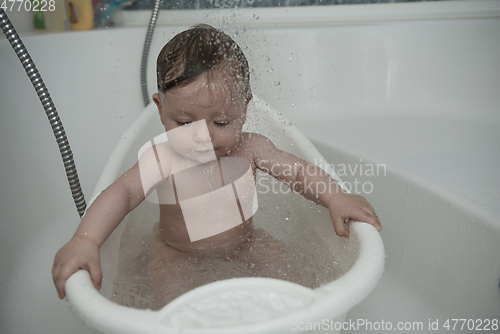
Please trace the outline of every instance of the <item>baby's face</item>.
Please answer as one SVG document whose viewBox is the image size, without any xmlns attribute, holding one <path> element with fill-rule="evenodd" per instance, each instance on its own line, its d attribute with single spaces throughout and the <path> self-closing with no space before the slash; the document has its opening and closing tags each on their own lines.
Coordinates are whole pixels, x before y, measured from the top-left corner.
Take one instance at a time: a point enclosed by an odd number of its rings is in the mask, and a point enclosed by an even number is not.
<svg viewBox="0 0 500 334">
<path fill-rule="evenodd" d="M 157 105 L 161 119 L 172 147 L 180 154 L 201 162 L 212 161 L 214 151 L 216 157 L 222 157 L 235 150 L 239 143 L 244 122 L 248 103 L 241 93 L 233 85 L 224 83 L 225 82 L 215 76 L 208 86 L 206 74 L 203 74 L 190 84 L 176 88 L 171 89 L 164 94 L 154 94 L 153 99 Z M 168 131 L 185 126 L 181 131 L 172 131 L 171 134 L 177 136 L 171 139 Z"/>
</svg>

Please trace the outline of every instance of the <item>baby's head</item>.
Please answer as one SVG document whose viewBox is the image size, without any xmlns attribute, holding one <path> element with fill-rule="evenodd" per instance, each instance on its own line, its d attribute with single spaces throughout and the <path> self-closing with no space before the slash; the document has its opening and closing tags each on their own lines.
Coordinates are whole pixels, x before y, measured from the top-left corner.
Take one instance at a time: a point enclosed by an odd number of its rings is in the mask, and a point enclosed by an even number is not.
<svg viewBox="0 0 500 334">
<path fill-rule="evenodd" d="M 185 150 L 204 151 L 212 143 L 217 157 L 223 156 L 235 149 L 238 145 L 246 115 L 247 106 L 252 96 L 250 85 L 248 62 L 240 48 L 228 35 L 208 25 L 199 25 L 180 33 L 170 40 L 162 49 L 157 59 L 157 71 L 158 93 L 153 95 L 153 99 L 158 108 L 162 122 L 167 132 L 183 125 L 205 120 L 206 124 L 205 130 L 198 133 L 193 138 L 193 144 L 181 143 L 180 151 Z"/>
</svg>

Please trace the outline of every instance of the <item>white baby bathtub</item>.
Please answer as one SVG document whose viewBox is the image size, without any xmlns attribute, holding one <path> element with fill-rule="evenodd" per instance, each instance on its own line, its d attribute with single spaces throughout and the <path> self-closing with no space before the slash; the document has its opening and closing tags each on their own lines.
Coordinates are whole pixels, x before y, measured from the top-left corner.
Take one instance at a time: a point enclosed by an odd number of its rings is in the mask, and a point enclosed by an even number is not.
<svg viewBox="0 0 500 334">
<path fill-rule="evenodd" d="M 71 309 L 83 319 L 89 326 L 106 333 L 211 333 L 215 334 L 304 332 L 303 324 L 310 322 L 321 323 L 323 331 L 327 328 L 332 332 L 339 332 L 348 311 L 365 297 L 376 285 L 383 272 L 384 262 L 384 246 L 379 233 L 371 225 L 355 222 L 350 223 L 351 237 L 347 240 L 336 236 L 327 210 L 309 209 L 309 202 L 296 194 L 270 194 L 281 199 L 274 201 L 264 195 L 259 195 L 259 210 L 266 211 L 266 205 L 283 201 L 282 206 L 289 212 L 290 218 L 305 211 L 306 217 L 305 222 L 311 224 L 319 236 L 326 236 L 335 249 L 335 255 L 345 273 L 339 278 L 316 289 L 312 289 L 290 282 L 268 278 L 237 278 L 210 283 L 186 293 L 158 311 L 134 309 L 116 304 L 107 299 L 111 293 L 109 281 L 116 275 L 120 237 L 126 223 L 127 217 L 101 248 L 102 265 L 105 278 L 101 294 L 93 287 L 88 272 L 81 270 L 67 280 L 66 290 Z M 246 130 L 263 134 L 271 138 L 276 145 L 309 161 L 324 162 L 323 158 L 310 141 L 266 103 L 255 97 L 250 104 Z M 93 193 L 92 200 L 136 160 L 138 150 L 149 138 L 153 138 L 163 130 L 154 104 L 150 104 L 122 137 L 108 161 Z M 145 201 L 146 211 L 154 210 L 157 206 Z M 268 220 L 279 219 L 279 214 L 271 216 Z M 302 236 L 299 228 L 296 233 L 298 239 Z M 334 177 L 338 178 L 333 170 L 328 170 Z"/>
</svg>

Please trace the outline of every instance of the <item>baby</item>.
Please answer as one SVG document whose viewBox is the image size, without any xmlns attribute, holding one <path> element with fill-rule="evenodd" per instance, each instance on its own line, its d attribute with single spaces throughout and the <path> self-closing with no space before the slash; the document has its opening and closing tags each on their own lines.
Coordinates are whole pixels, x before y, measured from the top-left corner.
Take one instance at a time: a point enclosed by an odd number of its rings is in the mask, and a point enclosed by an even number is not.
<svg viewBox="0 0 500 334">
<path fill-rule="evenodd" d="M 146 149 L 137 163 L 100 194 L 87 211 L 72 239 L 58 251 L 55 257 L 52 274 L 59 297 L 65 298 L 65 281 L 79 269 L 87 269 L 96 288 L 100 289 L 102 278 L 99 255 L 99 248 L 128 213 L 136 207 L 156 188 L 160 205 L 160 220 L 155 229 L 161 244 L 151 248 L 151 252 L 156 252 L 166 259 L 165 264 L 170 267 L 163 270 L 171 275 L 182 275 L 183 260 L 193 255 L 236 250 L 259 265 L 258 261 L 273 261 L 269 254 L 280 254 L 280 243 L 261 231 L 252 227 L 251 218 L 256 206 L 253 195 L 255 191 L 245 174 L 254 182 L 256 169 L 260 169 L 283 182 L 296 192 L 328 209 L 337 235 L 348 237 L 350 232 L 344 226 L 349 219 L 366 222 L 381 230 L 380 222 L 373 209 L 363 197 L 346 193 L 320 168 L 275 147 L 271 141 L 262 135 L 242 132 L 248 104 L 252 97 L 247 60 L 238 45 L 226 34 L 207 25 L 198 25 L 177 35 L 164 46 L 157 59 L 158 92 L 153 98 L 169 139 Z M 236 203 L 238 218 L 226 213 L 224 207 L 226 197 Z M 197 195 L 211 193 L 210 205 L 189 203 Z M 150 275 L 154 276 L 162 262 L 158 257 L 148 265 Z M 261 248 L 251 245 L 267 243 L 270 250 L 265 260 L 258 254 Z M 211 222 L 210 208 L 214 203 L 222 208 L 217 211 L 217 221 Z M 232 195 L 212 195 L 229 185 Z M 232 174 L 231 169 L 236 166 L 239 171 Z M 316 187 L 320 182 L 329 187 Z M 239 177 L 247 181 L 237 183 Z M 153 177 L 154 172 L 161 176 Z M 202 223 L 206 216 L 207 224 Z"/>
</svg>

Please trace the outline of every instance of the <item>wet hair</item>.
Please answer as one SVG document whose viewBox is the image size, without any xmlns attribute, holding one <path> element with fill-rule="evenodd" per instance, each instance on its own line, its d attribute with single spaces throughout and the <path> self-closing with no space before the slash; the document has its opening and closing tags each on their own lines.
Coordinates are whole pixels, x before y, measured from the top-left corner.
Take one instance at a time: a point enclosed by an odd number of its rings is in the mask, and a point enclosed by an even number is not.
<svg viewBox="0 0 500 334">
<path fill-rule="evenodd" d="M 208 73 L 208 81 L 212 78 L 214 74 L 228 74 L 234 77 L 236 84 L 242 88 L 242 92 L 249 101 L 251 94 L 249 69 L 247 60 L 237 43 L 225 33 L 206 24 L 199 24 L 174 36 L 162 49 L 157 60 L 157 77 L 158 91 L 163 94 L 172 88 L 186 85 L 192 82 L 204 73 Z"/>
</svg>

